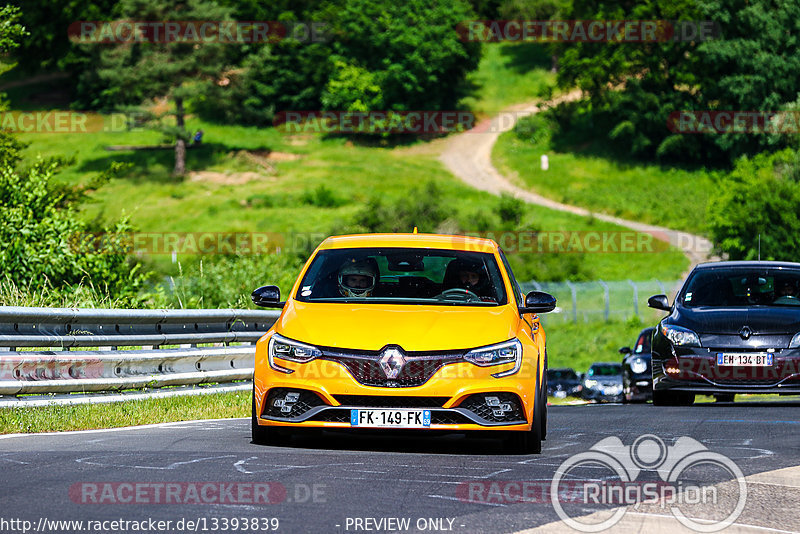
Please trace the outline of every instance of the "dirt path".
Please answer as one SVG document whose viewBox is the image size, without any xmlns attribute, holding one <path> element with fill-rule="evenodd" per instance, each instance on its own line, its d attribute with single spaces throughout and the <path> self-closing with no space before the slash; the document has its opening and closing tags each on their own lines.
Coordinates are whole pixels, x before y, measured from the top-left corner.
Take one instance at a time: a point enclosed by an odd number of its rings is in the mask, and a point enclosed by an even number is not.
<svg viewBox="0 0 800 534">
<path fill-rule="evenodd" d="M 690 269 L 698 263 L 710 259 L 712 244 L 709 240 L 701 236 L 594 212 L 584 208 L 561 203 L 515 185 L 494 167 L 491 160 L 492 149 L 500 134 L 511 129 L 518 118 L 539 112 L 538 104 L 525 104 L 511 107 L 491 119 L 481 122 L 473 129 L 452 137 L 439 158 L 451 172 L 472 187 L 497 195 L 506 192 L 529 203 L 582 216 L 589 216 L 637 231 L 647 233 L 662 241 L 668 242 L 683 251 L 691 263 Z M 554 100 L 553 103 L 578 99 L 580 95 L 579 91 L 574 91 Z"/>
</svg>

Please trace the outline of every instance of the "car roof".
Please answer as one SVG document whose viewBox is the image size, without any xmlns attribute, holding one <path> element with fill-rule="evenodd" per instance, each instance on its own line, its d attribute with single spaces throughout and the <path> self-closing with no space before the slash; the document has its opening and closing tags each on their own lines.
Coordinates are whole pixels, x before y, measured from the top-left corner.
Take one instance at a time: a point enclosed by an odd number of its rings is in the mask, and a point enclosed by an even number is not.
<svg viewBox="0 0 800 534">
<path fill-rule="evenodd" d="M 373 248 L 387 247 L 410 248 L 424 248 L 467 251 L 476 252 L 493 253 L 499 249 L 494 240 L 458 235 L 400 233 L 384 233 L 382 234 L 360 234 L 329 237 L 322 242 L 320 249 Z"/>
<path fill-rule="evenodd" d="M 601 366 L 621 366 L 621 363 L 617 362 L 596 362 L 590 365 L 590 367 Z"/>
<path fill-rule="evenodd" d="M 770 268 L 785 268 L 800 269 L 800 263 L 795 262 L 773 261 L 758 261 L 752 260 L 750 261 L 727 261 L 707 262 L 698 264 L 695 269 L 698 270 L 702 270 L 718 268 L 751 268 L 755 267 Z"/>
</svg>

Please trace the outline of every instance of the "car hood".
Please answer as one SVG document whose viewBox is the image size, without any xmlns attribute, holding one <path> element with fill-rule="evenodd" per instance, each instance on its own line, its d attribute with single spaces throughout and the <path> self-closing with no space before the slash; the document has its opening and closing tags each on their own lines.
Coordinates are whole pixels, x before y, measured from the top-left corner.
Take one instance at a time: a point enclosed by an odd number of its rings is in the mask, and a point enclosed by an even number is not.
<svg viewBox="0 0 800 534">
<path fill-rule="evenodd" d="M 407 351 L 453 350 L 473 348 L 504 341 L 513 338 L 516 334 L 519 318 L 512 306 L 485 307 L 366 304 L 306 303 L 290 300 L 286 305 L 283 313 L 274 328 L 279 333 L 289 338 L 320 346 L 366 350 L 379 350 L 388 345 L 397 345 Z"/>
<path fill-rule="evenodd" d="M 690 329 L 700 334 L 738 334 L 742 327 L 746 325 L 752 330 L 753 334 L 793 334 L 800 331 L 800 309 L 787 307 L 733 308 L 721 308 L 700 307 L 696 308 L 681 308 L 678 313 L 677 321 L 671 322 Z"/>
</svg>

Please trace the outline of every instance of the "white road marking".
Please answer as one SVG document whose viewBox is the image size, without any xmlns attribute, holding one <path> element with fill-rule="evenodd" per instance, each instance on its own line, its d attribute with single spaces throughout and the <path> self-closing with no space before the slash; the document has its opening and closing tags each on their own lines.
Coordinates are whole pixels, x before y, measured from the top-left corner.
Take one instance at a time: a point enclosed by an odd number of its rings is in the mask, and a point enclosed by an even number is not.
<svg viewBox="0 0 800 534">
<path fill-rule="evenodd" d="M 235 457 L 234 455 L 225 455 L 219 456 L 207 457 L 184 461 L 175 462 L 166 466 L 146 466 L 123 464 L 103 463 L 96 461 L 91 461 L 92 457 L 79 458 L 75 460 L 78 463 L 93 465 L 104 467 L 118 467 L 138 469 L 159 470 L 171 470 L 177 467 L 190 464 L 197 463 L 209 460 L 214 460 Z"/>
<path fill-rule="evenodd" d="M 476 501 L 469 501 L 460 499 L 456 497 L 446 496 L 432 494 L 426 496 L 430 498 L 435 498 L 456 501 L 462 502 L 468 504 L 478 504 L 490 506 L 501 507 L 505 507 L 505 504 L 497 503 L 492 503 Z"/>
</svg>

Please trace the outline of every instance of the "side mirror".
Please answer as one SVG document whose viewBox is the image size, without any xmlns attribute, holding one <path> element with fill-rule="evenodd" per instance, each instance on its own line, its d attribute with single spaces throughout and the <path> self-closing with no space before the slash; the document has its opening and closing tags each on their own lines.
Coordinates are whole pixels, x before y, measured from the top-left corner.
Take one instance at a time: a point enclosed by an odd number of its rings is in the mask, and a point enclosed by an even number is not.
<svg viewBox="0 0 800 534">
<path fill-rule="evenodd" d="M 666 295 L 661 294 L 652 296 L 648 299 L 648 306 L 652 308 L 661 310 L 666 311 L 671 311 L 671 307 L 668 299 Z"/>
<path fill-rule="evenodd" d="M 536 291 L 532 291 L 525 296 L 525 306 L 519 309 L 520 313 L 524 314 L 531 313 L 545 313 L 554 310 L 556 305 L 556 298 L 547 293 Z"/>
<path fill-rule="evenodd" d="M 618 352 L 621 354 L 631 354 L 632 352 L 631 348 L 626 346 L 627 347 L 624 347 L 620 348 Z"/>
<path fill-rule="evenodd" d="M 278 287 L 273 285 L 274 286 L 266 286 L 260 287 L 253 291 L 250 297 L 255 305 L 263 307 L 282 308 L 285 302 L 280 302 L 280 291 Z"/>
</svg>

